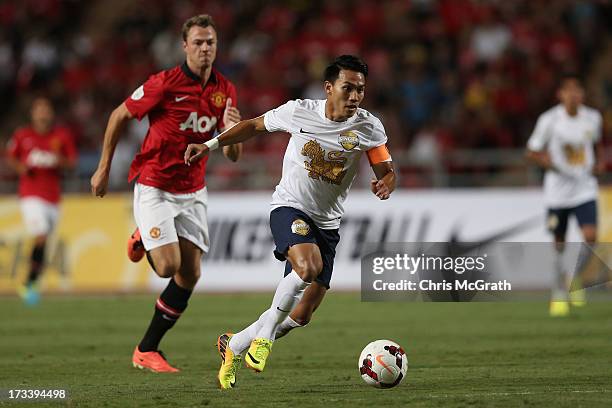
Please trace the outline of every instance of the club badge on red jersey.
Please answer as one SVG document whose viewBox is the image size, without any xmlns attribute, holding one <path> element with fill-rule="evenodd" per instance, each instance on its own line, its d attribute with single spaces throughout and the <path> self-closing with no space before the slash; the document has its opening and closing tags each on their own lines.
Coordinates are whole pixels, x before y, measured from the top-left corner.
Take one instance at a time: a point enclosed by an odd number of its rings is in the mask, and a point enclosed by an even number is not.
<svg viewBox="0 0 612 408">
<path fill-rule="evenodd" d="M 226 103 L 227 97 L 223 92 L 214 92 L 211 96 L 211 100 L 216 107 L 220 108 L 224 107 L 225 103 Z"/>
</svg>

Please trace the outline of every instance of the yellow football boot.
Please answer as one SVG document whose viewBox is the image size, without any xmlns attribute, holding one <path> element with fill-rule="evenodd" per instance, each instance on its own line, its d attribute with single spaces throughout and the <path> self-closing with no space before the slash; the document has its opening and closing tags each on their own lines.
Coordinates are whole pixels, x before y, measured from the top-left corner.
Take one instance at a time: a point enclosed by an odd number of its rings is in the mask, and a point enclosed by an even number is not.
<svg viewBox="0 0 612 408">
<path fill-rule="evenodd" d="M 236 383 L 236 374 L 241 364 L 242 359 L 240 355 L 234 355 L 234 354 L 229 346 L 229 342 L 233 334 L 229 333 L 225 333 L 220 335 L 217 342 L 217 347 L 222 359 L 222 363 L 218 375 L 218 384 L 221 390 L 225 390 L 233 388 Z"/>
<path fill-rule="evenodd" d="M 263 372 L 266 362 L 271 350 L 273 342 L 270 340 L 263 338 L 257 338 L 252 341 L 250 346 L 246 354 L 245 358 L 245 362 L 248 368 L 252 369 L 256 372 Z"/>
</svg>

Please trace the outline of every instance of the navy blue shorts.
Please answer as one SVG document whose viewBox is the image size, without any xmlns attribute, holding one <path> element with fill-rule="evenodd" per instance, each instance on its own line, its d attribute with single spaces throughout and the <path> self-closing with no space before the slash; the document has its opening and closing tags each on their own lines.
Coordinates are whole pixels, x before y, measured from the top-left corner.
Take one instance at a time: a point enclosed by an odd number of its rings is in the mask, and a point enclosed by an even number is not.
<svg viewBox="0 0 612 408">
<path fill-rule="evenodd" d="M 597 205 L 595 200 L 591 200 L 578 206 L 569 208 L 552 208 L 548 209 L 548 215 L 547 224 L 549 231 L 557 237 L 564 237 L 567 230 L 569 215 L 574 214 L 580 226 L 589 225 L 597 225 Z"/>
<path fill-rule="evenodd" d="M 275 257 L 281 261 L 286 261 L 285 270 L 285 276 L 289 274 L 292 270 L 292 266 L 285 256 L 289 248 L 295 244 L 306 243 L 313 243 L 317 245 L 321 253 L 323 264 L 323 269 L 315 281 L 323 285 L 328 289 L 332 275 L 336 248 L 340 238 L 338 229 L 328 230 L 318 228 L 312 219 L 302 211 L 291 207 L 280 207 L 273 210 L 270 214 L 270 226 L 272 234 L 276 247 L 274 251 Z"/>
</svg>

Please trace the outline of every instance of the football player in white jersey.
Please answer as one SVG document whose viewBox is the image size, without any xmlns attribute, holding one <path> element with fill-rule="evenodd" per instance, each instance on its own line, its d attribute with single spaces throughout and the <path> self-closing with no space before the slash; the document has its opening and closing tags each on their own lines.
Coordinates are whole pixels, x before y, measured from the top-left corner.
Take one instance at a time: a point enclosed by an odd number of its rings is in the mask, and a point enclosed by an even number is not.
<svg viewBox="0 0 612 408">
<path fill-rule="evenodd" d="M 293 329 L 307 324 L 329 288 L 343 207 L 343 202 L 355 177 L 361 156 L 365 151 L 377 179 L 371 181 L 371 190 L 381 200 L 387 200 L 395 187 L 395 175 L 390 155 L 386 146 L 387 138 L 381 121 L 359 106 L 363 99 L 368 70 L 366 64 L 357 57 L 345 55 L 339 57 L 325 70 L 324 87 L 327 98 L 323 100 L 293 100 L 254 119 L 242 121 L 216 138 L 204 144 L 190 144 L 185 153 L 185 162 L 189 165 L 214 149 L 270 132 L 283 131 L 291 135 L 284 157 L 282 177 L 273 195 L 270 216 L 270 224 L 276 247 L 274 253 L 278 260 L 286 261 L 285 276 L 278 285 L 271 306 L 251 325 L 235 335 L 225 333 L 219 337 L 218 346 L 223 361 L 218 377 L 220 387 L 227 390 L 233 386 L 242 355 L 246 350 L 245 361 L 247 366 L 257 372 L 263 370 L 274 340 Z"/>
<path fill-rule="evenodd" d="M 548 208 L 548 227 L 554 237 L 558 253 L 556 265 L 557 276 L 554 284 L 550 306 L 550 313 L 555 317 L 569 314 L 569 304 L 567 300 L 568 286 L 568 278 L 561 262 L 569 216 L 575 215 L 587 245 L 594 246 L 597 240 L 597 206 L 598 186 L 596 176 L 603 171 L 603 166 L 601 142 L 602 116 L 597 110 L 583 105 L 584 91 L 579 78 L 573 75 L 569 75 L 562 78 L 557 95 L 560 103 L 542 114 L 539 118 L 527 145 L 527 158 L 546 170 L 544 178 L 544 192 L 546 204 Z M 586 265 L 591 251 L 586 247 L 578 261 L 577 274 Z M 572 303 L 577 306 L 584 304 L 583 291 L 572 291 Z"/>
</svg>

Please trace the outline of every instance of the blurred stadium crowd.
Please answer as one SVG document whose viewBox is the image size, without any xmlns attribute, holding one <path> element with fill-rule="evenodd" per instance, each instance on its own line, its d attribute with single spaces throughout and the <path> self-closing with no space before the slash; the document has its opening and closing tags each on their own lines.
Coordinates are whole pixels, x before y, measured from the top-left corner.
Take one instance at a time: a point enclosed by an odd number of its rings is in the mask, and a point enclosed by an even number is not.
<svg viewBox="0 0 612 408">
<path fill-rule="evenodd" d="M 478 159 L 478 152 L 521 150 L 533 127 L 535 118 L 555 102 L 554 93 L 559 74 L 572 70 L 584 76 L 589 104 L 603 111 L 609 127 L 612 122 L 612 46 L 611 35 L 612 7 L 605 1 L 400 0 L 284 1 L 213 0 L 189 1 L 156 0 L 140 1 L 109 0 L 25 0 L 0 2 L 0 141 L 3 147 L 14 129 L 27 121 L 29 105 L 35 94 L 47 94 L 54 100 L 60 120 L 73 128 L 80 154 L 77 174 L 73 176 L 84 190 L 96 164 L 104 130 L 110 112 L 151 74 L 183 61 L 179 27 L 191 15 L 208 12 L 216 19 L 220 40 L 216 66 L 236 84 L 243 118 L 253 117 L 292 98 L 314 98 L 322 96 L 321 73 L 328 60 L 341 53 L 360 54 L 371 66 L 364 107 L 380 116 L 390 136 L 390 146 L 401 169 L 401 184 L 407 187 L 437 184 L 422 175 L 429 169 L 443 169 L 445 173 L 469 173 L 490 170 L 496 175 L 502 170 Z M 134 121 L 118 148 L 113 171 L 115 186 L 127 188 L 124 174 L 147 129 Z M 246 157 L 275 157 L 258 161 L 271 176 L 276 176 L 286 137 L 278 136 L 247 143 Z M 211 171 L 229 180 L 249 167 L 235 167 L 218 161 Z M 473 152 L 472 158 L 458 162 L 449 159 L 455 152 Z M 3 180 L 12 178 L 3 164 L 0 173 Z"/>
</svg>

